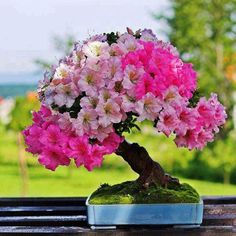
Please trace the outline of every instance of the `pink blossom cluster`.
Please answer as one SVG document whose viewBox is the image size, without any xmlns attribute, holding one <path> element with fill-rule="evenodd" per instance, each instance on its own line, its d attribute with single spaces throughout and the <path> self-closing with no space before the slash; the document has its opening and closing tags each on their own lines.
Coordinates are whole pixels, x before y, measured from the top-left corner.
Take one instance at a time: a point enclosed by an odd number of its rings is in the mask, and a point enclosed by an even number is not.
<svg viewBox="0 0 236 236">
<path fill-rule="evenodd" d="M 72 158 L 74 160 L 77 167 L 84 165 L 84 167 L 90 171 L 95 167 L 101 166 L 103 159 L 104 155 L 113 153 L 115 151 L 122 140 L 122 138 L 113 132 L 101 143 L 98 142 L 93 144 L 93 145 L 89 143 L 89 137 L 85 135 L 81 136 L 70 135 L 60 128 L 58 124 L 58 119 L 57 115 L 53 115 L 51 111 L 46 107 L 42 104 L 40 111 L 36 112 L 33 112 L 33 119 L 34 123 L 29 127 L 23 131 L 25 137 L 25 141 L 28 147 L 27 150 L 28 151 L 39 156 L 38 162 L 43 165 L 47 168 L 51 170 L 55 170 L 59 165 L 63 165 L 68 166 Z"/>
<path fill-rule="evenodd" d="M 175 48 L 170 44 L 158 40 L 151 30 L 144 30 L 133 34 L 130 30 L 128 33 L 112 35 L 112 40 L 109 34 L 96 35 L 81 43 L 76 44 L 70 55 L 60 61 L 58 65 L 53 67 L 50 73 L 45 74 L 45 79 L 39 83 L 39 96 L 42 103 L 41 111 L 33 114 L 34 124 L 25 130 L 24 134 L 28 150 L 34 154 L 39 154 L 39 162 L 47 168 L 54 170 L 58 165 L 68 165 L 71 158 L 75 160 L 77 166 L 83 165 L 89 170 L 101 165 L 104 154 L 114 153 L 123 139 L 121 129 L 126 127 L 130 118 L 135 117 L 138 121 L 151 120 L 158 131 L 168 136 L 172 133 L 176 135 L 175 141 L 178 147 L 203 148 L 207 142 L 213 141 L 214 134 L 219 131 L 218 127 L 224 124 L 226 117 L 224 107 L 219 103 L 217 96 L 213 94 L 209 100 L 201 98 L 195 107 L 190 106 L 189 98 L 191 99 L 196 88 L 196 74 L 190 63 L 184 63 L 180 58 Z"/>
<path fill-rule="evenodd" d="M 175 133 L 175 142 L 178 147 L 188 147 L 190 150 L 194 148 L 201 149 L 209 142 L 212 142 L 214 139 L 214 134 L 219 132 L 219 127 L 224 124 L 227 116 L 224 109 L 223 105 L 219 103 L 218 99 L 216 94 L 212 94 L 210 99 L 206 101 L 206 98 L 202 97 L 195 107 L 189 107 L 187 102 L 177 102 L 174 100 L 165 106 L 161 112 L 156 126 L 158 131 L 162 132 L 168 137 L 171 133 Z"/>
<path fill-rule="evenodd" d="M 173 54 L 171 49 L 164 47 L 162 43 L 140 41 L 140 43 L 143 47 L 134 51 L 127 53 L 122 59 L 122 67 L 126 70 L 130 71 L 130 67 L 134 67 L 138 71 L 142 71 L 141 75 L 138 80 L 132 80 L 133 84 L 129 83 L 128 88 L 135 91 L 136 97 L 137 99 L 141 99 L 144 96 L 149 92 L 150 92 L 161 99 L 165 93 L 167 89 L 173 86 L 177 87 L 180 95 L 184 98 L 188 99 L 192 97 L 192 93 L 196 90 L 196 72 L 192 69 L 192 65 L 189 63 L 183 63 L 177 54 Z"/>
</svg>

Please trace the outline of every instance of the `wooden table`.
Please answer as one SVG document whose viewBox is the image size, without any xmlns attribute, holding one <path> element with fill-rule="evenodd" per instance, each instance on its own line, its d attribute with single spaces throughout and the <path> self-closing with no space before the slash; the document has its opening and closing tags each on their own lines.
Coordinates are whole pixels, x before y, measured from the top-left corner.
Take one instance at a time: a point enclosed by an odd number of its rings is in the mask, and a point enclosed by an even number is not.
<svg viewBox="0 0 236 236">
<path fill-rule="evenodd" d="M 236 235 L 236 196 L 231 197 L 203 197 L 204 205 L 204 216 L 203 223 L 200 228 L 177 227 L 167 226 L 169 227 L 154 227 L 140 226 L 120 227 L 116 229 L 108 230 L 91 230 L 87 223 L 87 219 L 85 202 L 85 198 L 81 197 L 77 198 L 0 198 L 0 235 L 50 235 L 96 235 L 102 236 L 115 235 L 119 236 L 164 235 L 170 236 L 175 235 L 188 235 L 192 236 L 199 235 L 203 236 L 232 235 Z"/>
</svg>

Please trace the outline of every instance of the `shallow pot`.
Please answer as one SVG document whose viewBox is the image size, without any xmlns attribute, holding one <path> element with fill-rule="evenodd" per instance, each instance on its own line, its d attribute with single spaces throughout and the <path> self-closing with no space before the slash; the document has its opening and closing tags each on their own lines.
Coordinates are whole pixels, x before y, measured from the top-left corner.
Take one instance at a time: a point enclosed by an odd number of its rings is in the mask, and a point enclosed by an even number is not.
<svg viewBox="0 0 236 236">
<path fill-rule="evenodd" d="M 128 225 L 199 225 L 202 223 L 203 211 L 203 203 L 202 199 L 199 203 L 190 203 L 156 204 L 123 204 L 101 205 L 93 205 L 89 204 L 89 197 L 86 202 L 88 215 L 88 224 L 95 226 L 105 226 Z"/>
</svg>

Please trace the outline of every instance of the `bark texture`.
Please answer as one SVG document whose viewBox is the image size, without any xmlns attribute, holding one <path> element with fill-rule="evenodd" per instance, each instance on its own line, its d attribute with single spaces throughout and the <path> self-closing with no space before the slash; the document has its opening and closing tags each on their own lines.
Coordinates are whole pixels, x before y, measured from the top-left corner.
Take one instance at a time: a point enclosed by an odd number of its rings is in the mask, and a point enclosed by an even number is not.
<svg viewBox="0 0 236 236">
<path fill-rule="evenodd" d="M 169 175 L 165 173 L 164 169 L 162 168 L 160 164 L 152 160 L 145 148 L 136 143 L 128 143 L 125 139 L 120 145 L 116 152 L 116 154 L 122 156 L 125 161 L 129 164 L 133 171 L 134 171 L 139 174 L 139 178 L 137 180 L 140 185 L 146 188 L 151 184 L 157 184 L 164 187 L 167 187 L 169 183 L 173 182 L 178 183 L 179 183 L 178 179 L 174 178 Z"/>
</svg>

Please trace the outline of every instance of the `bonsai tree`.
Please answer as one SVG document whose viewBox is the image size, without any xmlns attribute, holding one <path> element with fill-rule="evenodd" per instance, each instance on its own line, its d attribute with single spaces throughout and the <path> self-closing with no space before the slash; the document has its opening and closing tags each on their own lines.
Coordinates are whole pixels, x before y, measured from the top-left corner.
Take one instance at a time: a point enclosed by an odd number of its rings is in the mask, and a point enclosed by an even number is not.
<svg viewBox="0 0 236 236">
<path fill-rule="evenodd" d="M 121 156 L 139 176 L 136 182 L 140 188 L 148 188 L 152 185 L 167 187 L 172 183 L 178 184 L 178 180 L 165 173 L 160 164 L 152 160 L 145 148 L 136 143 L 130 143 L 125 140 L 124 133 L 129 132 L 134 128 L 139 128 L 137 123 L 147 120 L 152 121 L 154 128 L 163 133 L 168 137 L 174 134 L 177 147 L 185 147 L 189 149 L 201 149 L 209 142 L 213 141 L 215 133 L 219 132 L 219 127 L 224 124 L 227 116 L 224 107 L 218 100 L 216 94 L 211 94 L 211 98 L 199 97 L 197 90 L 197 75 L 190 63 L 184 63 L 180 58 L 176 48 L 170 44 L 158 40 L 151 30 L 140 30 L 134 33 L 129 28 L 125 34 L 113 33 L 96 35 L 81 43 L 76 43 L 71 53 L 60 61 L 58 65 L 53 65 L 50 72 L 45 73 L 44 79 L 39 83 L 38 93 L 42 105 L 39 111 L 33 113 L 33 124 L 24 130 L 25 141 L 28 147 L 28 151 L 39 156 L 38 161 L 47 168 L 54 171 L 59 165 L 69 165 L 72 159 L 78 167 L 83 166 L 90 171 L 102 165 L 104 155 L 114 153 Z"/>
</svg>

